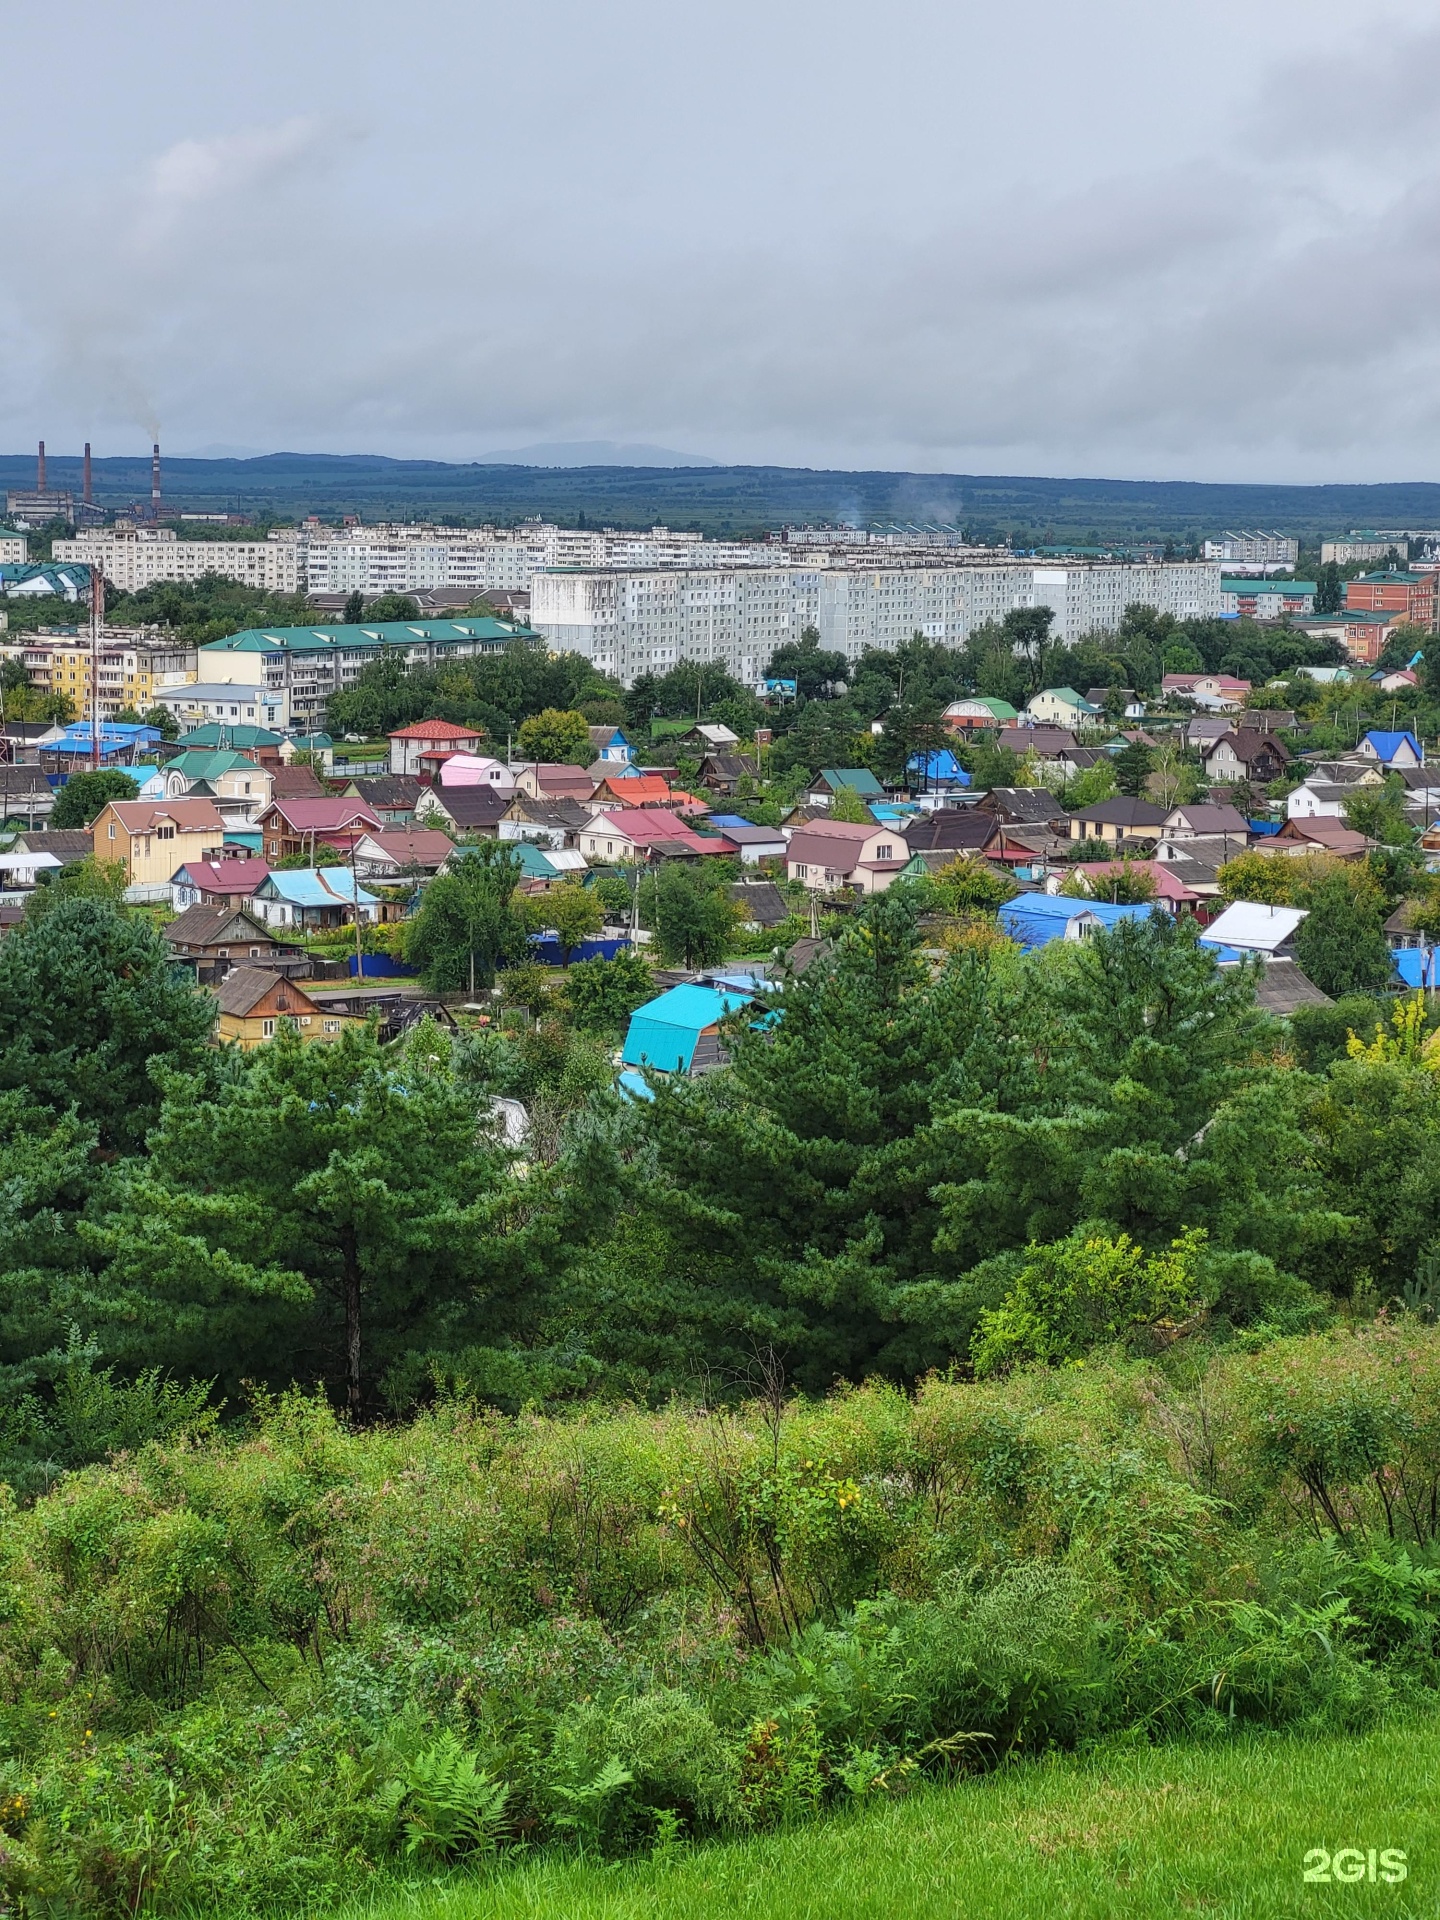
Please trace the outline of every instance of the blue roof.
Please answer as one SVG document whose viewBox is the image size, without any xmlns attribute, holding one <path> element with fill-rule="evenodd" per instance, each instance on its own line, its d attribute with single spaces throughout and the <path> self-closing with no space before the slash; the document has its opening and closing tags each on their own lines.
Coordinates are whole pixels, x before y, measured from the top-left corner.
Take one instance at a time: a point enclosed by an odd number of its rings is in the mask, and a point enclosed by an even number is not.
<svg viewBox="0 0 1440 1920">
<path fill-rule="evenodd" d="M 268 897 L 279 898 L 300 907 L 324 907 L 355 904 L 376 905 L 377 897 L 355 882 L 348 868 L 328 869 L 272 870 L 257 891 Z M 326 874 L 333 875 L 333 880 L 327 881 Z"/>
<path fill-rule="evenodd" d="M 909 771 L 923 774 L 926 778 L 949 780 L 968 788 L 971 784 L 970 777 L 960 765 L 953 752 L 948 749 L 936 749 L 924 755 L 918 753 L 911 756 L 906 765 Z"/>
<path fill-rule="evenodd" d="M 1420 745 L 1414 734 L 1408 730 L 1391 731 L 1368 730 L 1364 738 L 1373 747 L 1382 762 L 1389 763 L 1403 745 L 1408 744 L 1418 759 L 1423 758 Z"/>
<path fill-rule="evenodd" d="M 661 1071 L 689 1072 L 699 1035 L 735 1008 L 746 1005 L 751 997 L 745 993 L 721 991 L 692 984 L 681 984 L 638 1009 L 631 1017 L 622 1054 L 623 1063 L 634 1068 L 644 1064 Z"/>
<path fill-rule="evenodd" d="M 1396 973 L 1404 984 L 1411 989 L 1435 990 L 1440 987 L 1440 948 L 1428 946 L 1396 950 L 1392 955 Z"/>
<path fill-rule="evenodd" d="M 997 910 L 1002 930 L 1026 950 L 1032 950 L 1064 936 L 1071 921 L 1083 914 L 1090 914 L 1108 929 L 1123 920 L 1146 918 L 1151 910 L 1149 903 L 1118 905 L 1097 900 L 1039 893 L 1023 893 Z"/>
<path fill-rule="evenodd" d="M 628 1069 L 619 1075 L 617 1085 L 622 1098 L 632 1101 L 637 1100 L 653 1102 L 655 1097 L 654 1092 L 641 1073 L 633 1069 Z"/>
<path fill-rule="evenodd" d="M 755 824 L 743 816 L 736 814 L 711 814 L 708 819 L 708 824 L 713 827 L 723 828 L 732 826 L 737 827 L 747 827 Z"/>
</svg>

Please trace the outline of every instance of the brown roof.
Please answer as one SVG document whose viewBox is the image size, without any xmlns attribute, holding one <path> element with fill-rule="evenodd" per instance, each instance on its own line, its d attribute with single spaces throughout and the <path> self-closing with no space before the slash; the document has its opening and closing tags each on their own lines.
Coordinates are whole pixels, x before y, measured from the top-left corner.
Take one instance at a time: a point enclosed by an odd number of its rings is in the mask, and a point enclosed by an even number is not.
<svg viewBox="0 0 1440 1920">
<path fill-rule="evenodd" d="M 272 933 L 242 909 L 228 906 L 215 907 L 196 904 L 185 910 L 163 929 L 163 937 L 172 946 L 205 946 L 232 942 L 253 944 L 260 942 L 268 946 L 277 944 Z"/>
<path fill-rule="evenodd" d="M 845 872 L 850 871 L 858 862 L 862 847 L 877 833 L 876 827 L 817 821 L 796 830 L 789 843 L 786 856 L 788 862 L 810 864 Z M 905 844 L 897 832 L 896 839 Z"/>
<path fill-rule="evenodd" d="M 286 800 L 298 798 L 325 798 L 327 791 L 318 778 L 312 766 L 306 764 L 287 766 L 281 764 L 269 769 L 272 777 L 271 800 Z"/>
<path fill-rule="evenodd" d="M 454 844 L 448 835 L 438 829 L 420 829 L 415 830 L 393 829 L 372 832 L 366 836 L 368 843 L 376 846 L 389 858 L 402 867 L 412 865 L 438 867 L 454 850 Z"/>
<path fill-rule="evenodd" d="M 149 832 L 159 823 L 173 824 L 179 831 L 223 830 L 223 819 L 209 799 L 186 798 L 166 801 L 111 801 L 109 805 L 130 834 Z"/>
<path fill-rule="evenodd" d="M 241 967 L 233 970 L 215 991 L 220 1012 L 243 1018 L 252 1013 L 264 998 L 279 986 L 288 1005 L 283 1007 L 276 1003 L 275 1013 L 315 1013 L 317 1004 L 306 993 L 292 982 L 286 981 L 271 968 Z"/>
<path fill-rule="evenodd" d="M 1002 829 L 996 813 L 972 808 L 943 808 L 918 817 L 905 828 L 905 839 L 912 852 L 981 850 L 991 842 Z"/>
<path fill-rule="evenodd" d="M 977 802 L 978 808 L 1011 823 L 1044 825 L 1053 820 L 1064 820 L 1067 816 L 1064 806 L 1045 788 L 999 788 L 992 789 Z"/>
</svg>

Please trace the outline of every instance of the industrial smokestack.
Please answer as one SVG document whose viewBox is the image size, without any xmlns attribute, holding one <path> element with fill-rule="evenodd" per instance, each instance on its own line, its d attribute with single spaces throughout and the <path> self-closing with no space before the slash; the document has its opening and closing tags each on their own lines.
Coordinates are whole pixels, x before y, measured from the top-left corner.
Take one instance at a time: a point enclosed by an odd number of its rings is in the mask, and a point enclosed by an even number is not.
<svg viewBox="0 0 1440 1920">
<path fill-rule="evenodd" d="M 46 466 L 45 443 L 41 439 L 38 444 L 37 479 L 37 491 L 42 494 L 47 491 L 46 482 Z"/>
<path fill-rule="evenodd" d="M 158 520 L 161 509 L 161 476 L 160 447 L 157 440 L 152 447 L 152 481 L 151 504 L 152 518 Z"/>
<path fill-rule="evenodd" d="M 84 444 L 83 467 L 83 486 L 82 497 L 85 504 L 91 504 L 93 499 L 92 488 L 92 471 L 91 446 L 88 442 Z"/>
</svg>

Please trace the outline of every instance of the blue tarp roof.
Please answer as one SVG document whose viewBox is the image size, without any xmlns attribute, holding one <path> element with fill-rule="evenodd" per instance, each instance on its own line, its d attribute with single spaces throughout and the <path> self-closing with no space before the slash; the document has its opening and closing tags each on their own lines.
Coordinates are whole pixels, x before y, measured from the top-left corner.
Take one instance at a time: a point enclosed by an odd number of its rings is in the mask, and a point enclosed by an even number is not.
<svg viewBox="0 0 1440 1920">
<path fill-rule="evenodd" d="M 1404 984 L 1412 989 L 1440 990 L 1440 950 L 1432 946 L 1397 950 L 1392 955 L 1396 973 Z"/>
<path fill-rule="evenodd" d="M 268 897 L 278 897 L 300 907 L 329 907 L 354 904 L 356 900 L 362 905 L 376 905 L 376 896 L 354 882 L 353 877 L 346 867 L 329 869 L 301 869 L 272 871 L 258 890 Z"/>
<path fill-rule="evenodd" d="M 907 762 L 908 771 L 922 775 L 926 778 L 948 780 L 965 787 L 971 786 L 970 776 L 964 771 L 953 752 L 948 749 L 936 749 L 926 754 L 913 754 Z"/>
<path fill-rule="evenodd" d="M 1039 893 L 1023 893 L 999 908 L 998 915 L 1002 930 L 1025 949 L 1031 950 L 1063 937 L 1070 921 L 1088 912 L 1108 928 L 1126 919 L 1144 919 L 1152 909 L 1148 904 L 1118 905 L 1102 901 Z"/>
<path fill-rule="evenodd" d="M 1408 744 L 1418 759 L 1422 757 L 1420 744 L 1410 730 L 1384 731 L 1372 729 L 1366 732 L 1365 739 L 1373 747 L 1381 761 L 1388 764 L 1395 756 L 1402 746 Z"/>
<path fill-rule="evenodd" d="M 627 1066 L 647 1065 L 661 1071 L 689 1072 L 699 1035 L 735 1008 L 748 1004 L 749 994 L 725 991 L 683 983 L 636 1010 L 631 1017 L 621 1058 Z"/>
</svg>

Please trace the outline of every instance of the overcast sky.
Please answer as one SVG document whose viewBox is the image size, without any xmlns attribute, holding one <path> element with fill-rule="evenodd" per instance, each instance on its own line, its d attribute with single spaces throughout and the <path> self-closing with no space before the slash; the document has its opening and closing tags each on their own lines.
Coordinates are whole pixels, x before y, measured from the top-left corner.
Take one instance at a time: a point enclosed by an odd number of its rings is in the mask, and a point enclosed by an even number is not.
<svg viewBox="0 0 1440 1920">
<path fill-rule="evenodd" d="M 1440 23 L 1432 0 L 1355 7 L 1352 0 L 887 0 L 732 0 L 724 7 L 644 0 L 385 0 L 150 0 L 140 9 L 76 0 L 65 10 L 7 7 L 0 140 L 6 244 L 0 274 L 0 447 L 133 451 L 158 427 L 166 447 L 367 451 L 457 459 L 544 441 L 645 441 L 730 461 L 962 471 L 1304 481 L 1440 479 Z"/>
</svg>

